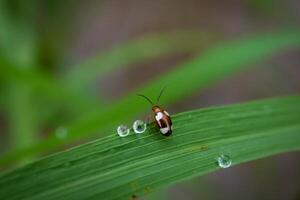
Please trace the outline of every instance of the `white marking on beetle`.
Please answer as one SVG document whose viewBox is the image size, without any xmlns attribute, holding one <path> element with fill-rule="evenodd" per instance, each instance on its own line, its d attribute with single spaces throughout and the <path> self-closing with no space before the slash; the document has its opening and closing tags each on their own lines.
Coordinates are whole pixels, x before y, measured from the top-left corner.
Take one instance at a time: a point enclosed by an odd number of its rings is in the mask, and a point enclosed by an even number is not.
<svg viewBox="0 0 300 200">
<path fill-rule="evenodd" d="M 155 116 L 156 120 L 159 121 L 163 118 L 163 113 L 161 112 L 157 112 Z"/>
<path fill-rule="evenodd" d="M 163 134 L 165 134 L 169 131 L 169 127 L 164 127 L 166 128 L 160 128 L 160 132 Z"/>
<path fill-rule="evenodd" d="M 163 112 L 168 116 L 170 116 L 168 112 L 166 111 Z"/>
</svg>

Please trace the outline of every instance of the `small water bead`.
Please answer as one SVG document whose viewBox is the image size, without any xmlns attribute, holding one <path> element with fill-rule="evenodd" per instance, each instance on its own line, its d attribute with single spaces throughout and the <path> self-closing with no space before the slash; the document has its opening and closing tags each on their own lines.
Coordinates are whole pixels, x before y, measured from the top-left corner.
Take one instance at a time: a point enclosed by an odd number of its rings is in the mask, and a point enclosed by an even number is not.
<svg viewBox="0 0 300 200">
<path fill-rule="evenodd" d="M 145 132 L 146 128 L 147 130 L 147 125 L 144 121 L 140 120 L 136 120 L 133 124 L 133 128 L 134 132 L 139 134 Z"/>
<path fill-rule="evenodd" d="M 60 127 L 58 127 L 55 131 L 55 136 L 59 139 L 65 139 L 67 137 L 68 133 L 68 132 L 67 128 L 66 128 L 62 126 Z"/>
<path fill-rule="evenodd" d="M 223 155 L 223 154 L 219 156 L 217 160 L 218 161 L 218 165 L 222 168 L 227 168 L 231 166 L 232 162 L 231 158 L 227 155 Z"/>
<path fill-rule="evenodd" d="M 120 125 L 119 127 L 118 125 L 117 132 L 120 137 L 125 137 L 129 135 L 130 131 L 127 126 L 123 125 Z"/>
</svg>

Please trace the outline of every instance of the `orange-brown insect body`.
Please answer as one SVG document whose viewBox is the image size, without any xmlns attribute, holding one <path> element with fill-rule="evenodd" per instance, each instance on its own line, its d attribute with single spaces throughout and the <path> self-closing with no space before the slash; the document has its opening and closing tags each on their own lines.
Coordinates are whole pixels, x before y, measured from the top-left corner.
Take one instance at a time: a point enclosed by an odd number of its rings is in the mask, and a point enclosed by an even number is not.
<svg viewBox="0 0 300 200">
<path fill-rule="evenodd" d="M 168 112 L 162 108 L 157 105 L 164 90 L 164 88 L 163 88 L 160 93 L 157 99 L 156 104 L 152 104 L 154 103 L 147 97 L 143 95 L 139 94 L 138 96 L 140 96 L 146 99 L 152 106 L 153 116 L 153 120 L 160 131 L 164 136 L 169 136 L 172 134 L 173 128 L 171 118 Z"/>
<path fill-rule="evenodd" d="M 156 105 L 152 107 L 153 115 L 153 119 L 155 123 L 160 130 L 161 134 L 163 134 L 165 136 L 170 136 L 172 133 L 172 129 L 173 129 L 172 125 L 172 121 L 168 112 L 162 108 Z"/>
</svg>

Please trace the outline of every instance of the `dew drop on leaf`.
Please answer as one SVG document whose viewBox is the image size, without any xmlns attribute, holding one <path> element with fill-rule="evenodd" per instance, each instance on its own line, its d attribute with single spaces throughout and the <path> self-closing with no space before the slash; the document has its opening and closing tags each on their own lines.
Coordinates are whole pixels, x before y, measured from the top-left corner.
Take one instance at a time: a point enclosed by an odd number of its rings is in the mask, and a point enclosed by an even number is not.
<svg viewBox="0 0 300 200">
<path fill-rule="evenodd" d="M 118 125 L 117 132 L 120 137 L 125 137 L 129 135 L 130 131 L 127 126 L 123 125 L 120 125 L 119 127 Z"/>
<path fill-rule="evenodd" d="M 147 130 L 147 125 L 144 121 L 140 120 L 136 120 L 133 124 L 133 128 L 134 132 L 139 134 L 145 132 L 146 128 Z"/>
<path fill-rule="evenodd" d="M 219 156 L 217 160 L 218 161 L 218 165 L 222 168 L 227 168 L 231 166 L 232 162 L 231 158 L 227 155 L 223 155 L 223 154 Z"/>
<path fill-rule="evenodd" d="M 64 139 L 68 136 L 68 132 L 67 128 L 66 128 L 62 126 L 60 127 L 58 127 L 55 131 L 55 136 L 59 139 Z"/>
</svg>

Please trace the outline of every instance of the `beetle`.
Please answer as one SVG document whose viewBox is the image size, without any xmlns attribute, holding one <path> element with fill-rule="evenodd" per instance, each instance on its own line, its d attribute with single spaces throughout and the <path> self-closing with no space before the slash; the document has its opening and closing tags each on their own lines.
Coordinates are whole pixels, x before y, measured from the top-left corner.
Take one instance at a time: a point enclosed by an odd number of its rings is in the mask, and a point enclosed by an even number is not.
<svg viewBox="0 0 300 200">
<path fill-rule="evenodd" d="M 166 110 L 161 107 L 157 105 L 162 94 L 164 90 L 165 89 L 162 89 L 157 99 L 156 104 L 155 104 L 147 97 L 145 95 L 139 94 L 137 95 L 146 99 L 152 106 L 152 116 L 153 120 L 158 128 L 159 128 L 161 134 L 165 136 L 169 136 L 172 134 L 173 130 L 172 122 L 171 118 L 169 114 Z"/>
</svg>

